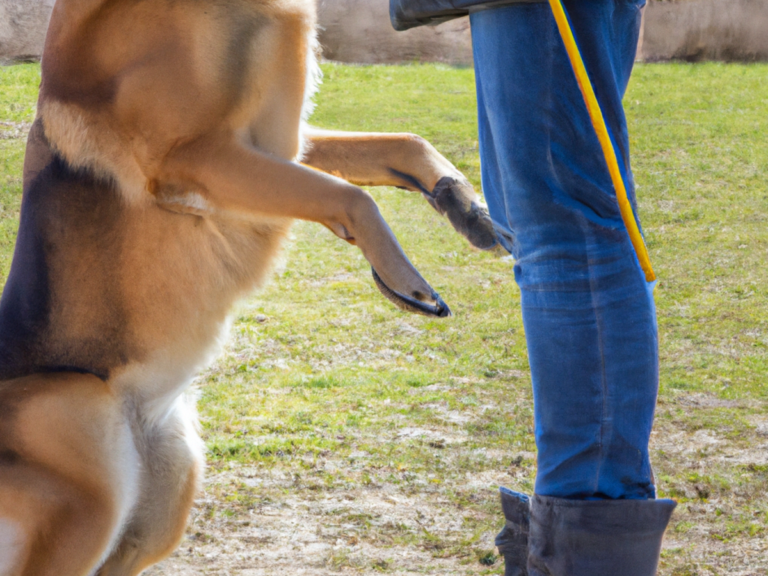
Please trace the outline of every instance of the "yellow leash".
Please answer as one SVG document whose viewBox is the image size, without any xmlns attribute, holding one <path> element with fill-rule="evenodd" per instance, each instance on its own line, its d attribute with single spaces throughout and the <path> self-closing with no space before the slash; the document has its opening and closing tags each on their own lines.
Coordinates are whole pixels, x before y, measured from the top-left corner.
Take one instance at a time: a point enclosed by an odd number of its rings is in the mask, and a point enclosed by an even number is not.
<svg viewBox="0 0 768 576">
<path fill-rule="evenodd" d="M 638 227 L 632 207 L 628 199 L 626 189 L 617 159 L 615 150 L 611 141 L 605 121 L 571 28 L 561 0 L 549 0 L 559 31 L 564 43 L 595 131 L 599 140 L 616 193 L 621 215 L 638 258 L 641 267 L 645 274 L 646 281 L 651 282 L 656 279 L 644 240 Z"/>
</svg>

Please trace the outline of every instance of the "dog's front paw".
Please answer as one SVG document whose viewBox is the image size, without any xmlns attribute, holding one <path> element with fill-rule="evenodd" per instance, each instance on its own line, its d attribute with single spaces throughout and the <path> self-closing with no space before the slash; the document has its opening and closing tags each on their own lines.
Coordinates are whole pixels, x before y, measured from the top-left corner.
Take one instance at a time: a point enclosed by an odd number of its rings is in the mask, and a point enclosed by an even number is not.
<svg viewBox="0 0 768 576">
<path fill-rule="evenodd" d="M 437 212 L 446 216 L 456 231 L 463 235 L 472 245 L 482 250 L 492 250 L 499 244 L 488 210 L 478 202 L 472 186 L 465 180 L 459 180 L 450 176 L 445 176 L 438 181 L 432 192 L 423 194 Z"/>
<path fill-rule="evenodd" d="M 383 295 L 401 309 L 405 311 L 429 316 L 444 317 L 450 317 L 452 314 L 449 308 L 436 292 L 433 291 L 429 296 L 422 294 L 415 294 L 414 297 L 407 296 L 393 290 L 382 281 L 375 269 L 372 268 L 372 275 L 376 285 Z"/>
</svg>

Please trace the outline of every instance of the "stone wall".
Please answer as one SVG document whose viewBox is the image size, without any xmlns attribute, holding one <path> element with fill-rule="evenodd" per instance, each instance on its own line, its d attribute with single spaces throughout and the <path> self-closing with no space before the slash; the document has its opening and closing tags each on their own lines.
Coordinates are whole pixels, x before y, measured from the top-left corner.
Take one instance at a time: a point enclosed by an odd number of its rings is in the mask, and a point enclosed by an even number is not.
<svg viewBox="0 0 768 576">
<path fill-rule="evenodd" d="M 436 26 L 421 27 L 402 32 L 395 31 L 390 24 L 388 0 L 319 0 L 319 37 L 325 58 L 349 63 L 389 63 L 415 61 L 434 61 L 468 65 L 472 63 L 472 52 L 468 18 L 461 18 Z"/>
<path fill-rule="evenodd" d="M 54 0 L 0 0 L 0 64 L 15 61 L 37 59 L 41 53 L 49 18 L 54 4 Z"/>
<path fill-rule="evenodd" d="M 745 61 L 768 60 L 768 0 L 684 0 L 673 2 L 667 1 L 649 0 L 645 15 L 642 58 L 647 61 L 658 61 L 674 59 L 693 61 L 708 60 Z"/>
</svg>

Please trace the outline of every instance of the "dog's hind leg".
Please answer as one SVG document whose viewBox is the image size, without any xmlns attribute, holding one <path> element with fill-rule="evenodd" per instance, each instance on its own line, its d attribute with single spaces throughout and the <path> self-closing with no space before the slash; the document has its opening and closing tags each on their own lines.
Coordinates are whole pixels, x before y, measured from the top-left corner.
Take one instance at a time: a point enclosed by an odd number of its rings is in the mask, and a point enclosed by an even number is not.
<svg viewBox="0 0 768 576">
<path fill-rule="evenodd" d="M 0 383 L 0 576 L 86 576 L 92 573 L 107 555 L 117 539 L 133 504 L 134 483 L 138 466 L 129 425 L 123 416 L 120 404 L 101 380 L 89 375 L 68 373 L 31 376 Z"/>
<path fill-rule="evenodd" d="M 304 163 L 359 185 L 378 186 L 394 186 L 422 193 L 436 211 L 446 216 L 457 231 L 463 235 L 475 246 L 481 249 L 490 249 L 497 245 L 497 241 L 492 222 L 485 207 L 480 205 L 474 189 L 462 174 L 426 140 L 411 133 L 391 134 L 330 131 L 307 127 L 304 132 L 306 139 L 306 152 L 303 159 Z"/>
<path fill-rule="evenodd" d="M 154 423 L 140 417 L 137 421 L 142 423 L 142 429 L 135 434 L 142 461 L 139 501 L 121 541 L 99 571 L 96 576 L 133 576 L 170 554 L 177 546 L 183 535 L 194 498 L 197 493 L 203 470 L 203 447 L 196 430 L 195 413 L 183 398 L 179 398 L 169 412 Z"/>
</svg>

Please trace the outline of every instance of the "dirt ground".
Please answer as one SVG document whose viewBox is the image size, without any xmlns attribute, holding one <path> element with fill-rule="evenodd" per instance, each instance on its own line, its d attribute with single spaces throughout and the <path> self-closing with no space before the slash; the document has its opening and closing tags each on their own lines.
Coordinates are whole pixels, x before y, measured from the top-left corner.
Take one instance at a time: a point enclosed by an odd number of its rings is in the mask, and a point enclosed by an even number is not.
<svg viewBox="0 0 768 576">
<path fill-rule="evenodd" d="M 290 574 L 313 576 L 344 573 L 408 575 L 415 574 L 501 574 L 504 566 L 500 559 L 489 555 L 484 564 L 478 561 L 477 549 L 493 550 L 495 530 L 487 530 L 463 553 L 460 547 L 467 515 L 475 513 L 445 495 L 456 486 L 436 485 L 427 482 L 396 484 L 379 477 L 367 485 L 324 486 L 288 468 L 269 467 L 257 468 L 228 464 L 226 469 L 209 471 L 203 496 L 197 500 L 186 537 L 176 553 L 146 573 L 152 576 L 233 575 L 252 576 Z M 739 507 L 756 495 L 734 489 L 697 500 L 695 492 L 709 489 L 692 482 L 680 488 L 681 503 L 666 535 L 659 574 L 670 576 L 700 575 L 761 576 L 768 574 L 768 539 L 760 532 L 751 536 L 731 537 L 717 519 L 738 515 Z M 662 418 L 669 406 L 662 403 L 653 445 L 662 469 L 683 462 L 695 471 L 697 454 L 703 457 L 697 466 L 712 471 L 718 466 L 764 466 L 768 461 L 768 422 L 763 419 L 753 422 L 760 442 L 751 442 L 749 447 L 736 447 L 717 434 L 705 430 L 687 431 L 674 428 Z M 491 487 L 511 483 L 510 475 L 530 475 L 531 470 L 506 470 L 494 473 L 466 474 L 461 488 L 476 489 L 492 513 L 488 525 L 494 525 L 495 494 Z M 314 463 L 317 475 L 347 466 L 351 473 L 365 465 L 366 453 L 352 453 L 350 459 L 336 459 L 331 455 Z M 700 394 L 687 394 L 678 398 L 674 405 L 713 409 L 717 400 Z M 397 434 L 434 441 L 443 431 L 400 430 Z M 461 443 L 461 438 L 448 438 L 448 442 Z"/>
<path fill-rule="evenodd" d="M 185 576 L 238 574 L 244 576 L 276 575 L 286 573 L 311 576 L 349 572 L 360 574 L 476 574 L 500 568 L 500 560 L 485 568 L 473 559 L 452 557 L 440 558 L 431 550 L 418 546 L 392 543 L 397 534 L 426 531 L 438 537 L 450 532 L 461 533 L 462 512 L 436 491 L 428 496 L 421 492 L 410 495 L 392 486 L 359 487 L 322 494 L 296 486 L 290 474 L 275 474 L 254 469 L 243 469 L 213 474 L 207 482 L 205 495 L 197 501 L 185 540 L 173 556 L 148 571 L 150 576 L 171 575 Z M 211 518 L 211 510 L 225 504 L 213 494 L 226 494 L 243 483 L 274 496 L 283 495 L 279 502 L 266 495 L 252 507 L 228 506 L 228 518 Z M 482 536 L 483 546 L 492 550 L 495 533 L 489 532 Z"/>
</svg>

